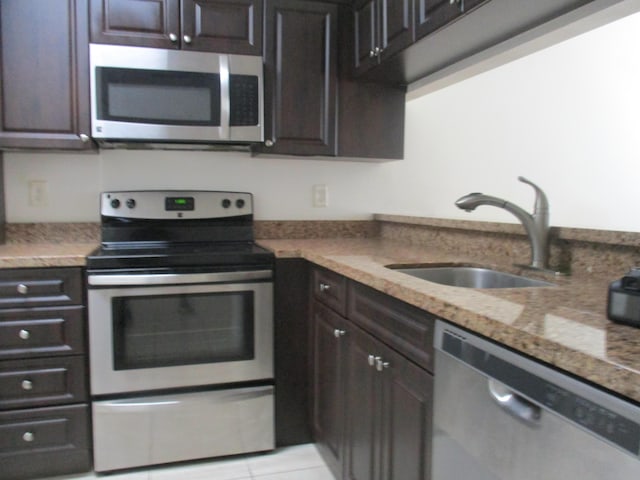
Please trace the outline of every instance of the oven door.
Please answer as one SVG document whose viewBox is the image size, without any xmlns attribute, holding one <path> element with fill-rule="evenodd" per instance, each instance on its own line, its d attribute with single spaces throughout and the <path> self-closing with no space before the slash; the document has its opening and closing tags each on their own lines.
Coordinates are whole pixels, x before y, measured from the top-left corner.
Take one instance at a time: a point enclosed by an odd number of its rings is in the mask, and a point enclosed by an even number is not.
<svg viewBox="0 0 640 480">
<path fill-rule="evenodd" d="M 273 378 L 273 296 L 272 271 L 185 274 L 131 275 L 88 274 L 88 308 L 92 395 L 98 395 L 230 383 Z"/>
</svg>

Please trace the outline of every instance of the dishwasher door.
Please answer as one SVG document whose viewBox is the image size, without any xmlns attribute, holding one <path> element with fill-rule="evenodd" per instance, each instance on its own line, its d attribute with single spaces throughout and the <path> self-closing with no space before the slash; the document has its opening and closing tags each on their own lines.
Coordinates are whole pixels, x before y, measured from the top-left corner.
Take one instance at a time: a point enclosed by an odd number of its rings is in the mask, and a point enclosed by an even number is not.
<svg viewBox="0 0 640 480">
<path fill-rule="evenodd" d="M 640 407 L 620 399 L 443 322 L 436 326 L 435 387 L 433 456 L 433 480 L 565 480 L 569 479 L 592 480 L 619 480 L 640 479 Z"/>
</svg>

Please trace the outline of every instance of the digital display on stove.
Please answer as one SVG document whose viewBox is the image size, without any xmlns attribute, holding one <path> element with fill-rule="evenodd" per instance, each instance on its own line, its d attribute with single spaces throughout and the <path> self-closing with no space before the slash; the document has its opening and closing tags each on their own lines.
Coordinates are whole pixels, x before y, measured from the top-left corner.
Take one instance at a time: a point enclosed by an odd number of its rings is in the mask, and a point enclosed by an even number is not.
<svg viewBox="0 0 640 480">
<path fill-rule="evenodd" d="M 165 197 L 165 211 L 193 211 L 195 207 L 195 202 L 193 197 Z"/>
</svg>

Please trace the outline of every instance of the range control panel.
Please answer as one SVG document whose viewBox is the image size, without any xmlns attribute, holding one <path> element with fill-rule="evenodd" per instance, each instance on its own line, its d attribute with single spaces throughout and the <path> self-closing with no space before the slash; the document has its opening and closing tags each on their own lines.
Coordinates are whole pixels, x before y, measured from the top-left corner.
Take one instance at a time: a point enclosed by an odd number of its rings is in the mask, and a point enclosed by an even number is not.
<svg viewBox="0 0 640 480">
<path fill-rule="evenodd" d="M 253 215 L 253 207 L 252 194 L 245 192 L 199 191 L 185 191 L 171 190 L 165 191 L 147 190 L 145 191 L 125 191 L 103 192 L 101 196 L 101 215 L 107 217 L 114 217 L 136 219 L 191 219 L 220 218 L 249 215 Z"/>
</svg>

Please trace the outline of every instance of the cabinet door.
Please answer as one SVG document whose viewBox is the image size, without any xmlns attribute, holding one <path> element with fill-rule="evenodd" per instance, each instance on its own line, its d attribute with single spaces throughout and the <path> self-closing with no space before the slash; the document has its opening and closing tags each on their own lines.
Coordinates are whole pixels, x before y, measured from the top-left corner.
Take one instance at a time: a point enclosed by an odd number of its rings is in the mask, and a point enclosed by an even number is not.
<svg viewBox="0 0 640 480">
<path fill-rule="evenodd" d="M 354 11 L 353 18 L 354 31 L 353 29 L 354 41 L 354 73 L 357 75 L 366 71 L 372 67 L 378 64 L 378 57 L 375 50 L 379 42 L 378 27 L 379 23 L 378 18 L 378 0 L 367 0 L 356 3 Z"/>
<path fill-rule="evenodd" d="M 93 148 L 90 140 L 88 40 L 87 35 L 87 0 L 1 0 L 0 10 L 0 148 L 51 149 L 83 150 Z"/>
<path fill-rule="evenodd" d="M 182 48 L 186 49 L 250 55 L 262 55 L 262 0 L 182 0 Z"/>
<path fill-rule="evenodd" d="M 336 476 L 340 478 L 342 462 L 343 432 L 343 410 L 344 406 L 343 397 L 343 361 L 345 344 L 350 334 L 346 326 L 346 321 L 326 307 L 315 300 L 312 305 L 313 330 L 312 335 L 313 341 L 312 350 L 313 354 L 312 365 L 312 396 L 313 400 L 312 417 L 312 426 L 316 442 L 327 464 Z"/>
<path fill-rule="evenodd" d="M 0 477 L 4 480 L 13 480 L 49 477 L 87 471 L 91 469 L 91 435 L 89 423 L 89 410 L 87 404 L 74 405 L 0 412 L 0 458 L 1 472 Z"/>
<path fill-rule="evenodd" d="M 382 62 L 388 57 L 409 46 L 413 41 L 413 0 L 380 0 L 380 38 L 379 42 L 380 54 L 380 61 Z"/>
<path fill-rule="evenodd" d="M 344 478 L 348 480 L 375 480 L 378 470 L 380 421 L 379 416 L 381 395 L 379 382 L 375 362 L 379 360 L 380 344 L 367 334 L 353 326 L 349 332 L 349 342 L 345 358 L 346 378 L 344 394 L 347 402 L 346 409 L 345 433 Z"/>
<path fill-rule="evenodd" d="M 266 0 L 265 67 L 265 145 L 273 145 L 259 149 L 265 153 L 277 153 L 299 155 L 336 155 L 336 130 L 337 32 L 337 5 L 293 0 Z"/>
<path fill-rule="evenodd" d="M 90 0 L 91 34 L 91 42 L 161 48 L 179 48 L 180 44 L 179 5 L 179 0 Z"/>
<path fill-rule="evenodd" d="M 391 350 L 387 349 L 381 353 L 383 369 L 380 376 L 382 388 L 381 416 L 382 420 L 381 443 L 381 480 L 426 480 L 430 479 L 431 461 L 431 414 L 433 406 L 433 377 L 425 371 Z"/>
<path fill-rule="evenodd" d="M 415 33 L 416 40 L 436 31 L 449 23 L 461 15 L 464 7 L 464 2 L 461 0 L 449 1 L 451 0 L 416 0 L 415 9 Z"/>
</svg>

